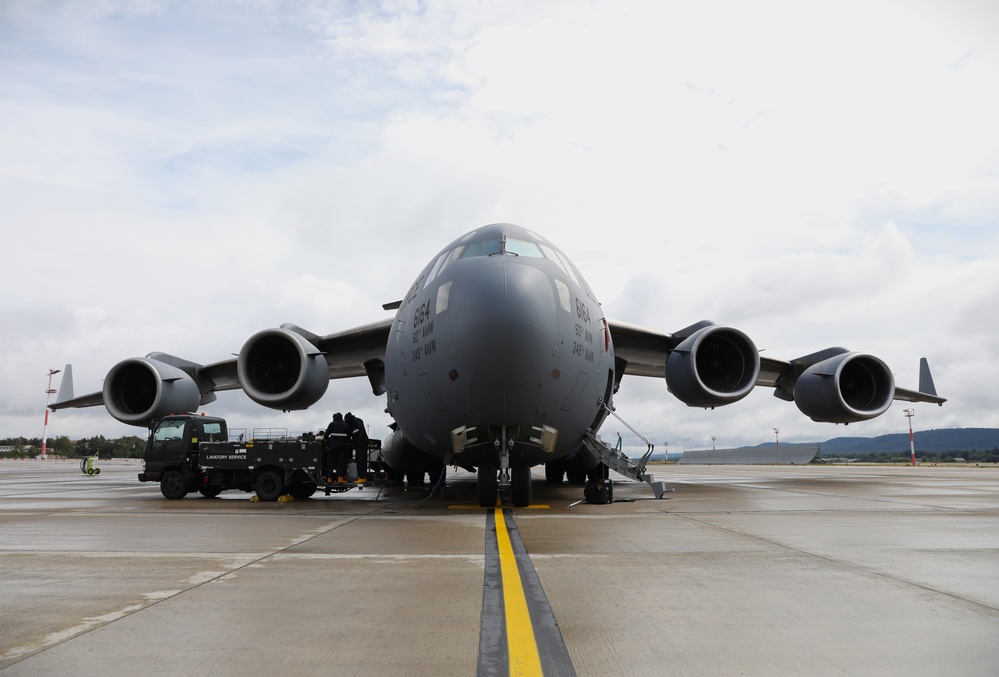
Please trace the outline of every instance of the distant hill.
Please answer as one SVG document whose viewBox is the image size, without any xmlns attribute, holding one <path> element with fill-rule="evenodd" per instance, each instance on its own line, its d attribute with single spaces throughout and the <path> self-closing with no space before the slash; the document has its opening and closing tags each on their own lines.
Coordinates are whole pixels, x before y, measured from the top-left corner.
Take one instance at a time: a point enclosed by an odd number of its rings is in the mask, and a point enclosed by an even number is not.
<svg viewBox="0 0 999 677">
<path fill-rule="evenodd" d="M 938 453 L 952 451 L 991 450 L 999 448 L 999 428 L 955 428 L 917 431 L 914 435 L 914 441 L 916 452 Z M 871 453 L 886 453 L 909 452 L 909 436 L 907 432 L 870 437 L 838 437 L 820 443 L 821 455 L 827 457 Z M 772 442 L 757 446 L 773 446 Z"/>
<path fill-rule="evenodd" d="M 928 453 L 935 454 L 951 452 L 990 451 L 999 449 L 999 428 L 954 428 L 916 431 L 914 437 L 916 453 Z M 871 437 L 839 437 L 830 439 L 820 443 L 820 455 L 824 457 L 853 456 L 871 453 L 909 455 L 909 433 L 898 433 Z M 659 461 L 667 460 L 665 454 L 654 454 L 650 460 Z M 674 452 L 669 452 L 669 460 L 677 460 L 681 454 Z M 774 447 L 773 441 L 755 446 L 760 447 Z"/>
</svg>

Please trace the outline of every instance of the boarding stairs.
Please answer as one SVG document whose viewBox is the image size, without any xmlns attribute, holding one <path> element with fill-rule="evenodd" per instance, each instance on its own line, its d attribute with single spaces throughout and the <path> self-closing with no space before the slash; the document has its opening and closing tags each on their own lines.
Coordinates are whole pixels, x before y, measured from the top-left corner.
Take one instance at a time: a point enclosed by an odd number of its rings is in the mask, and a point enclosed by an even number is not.
<svg viewBox="0 0 999 677">
<path fill-rule="evenodd" d="M 647 483 L 653 491 L 657 499 L 661 499 L 666 490 L 665 482 L 655 480 L 651 473 L 646 472 L 646 465 L 654 450 L 654 445 L 623 420 L 612 410 L 608 408 L 608 412 L 613 415 L 647 444 L 648 449 L 639 461 L 632 460 L 620 450 L 605 443 L 596 432 L 591 429 L 587 431 L 583 438 L 584 446 L 597 456 L 607 467 L 624 476 L 638 481 Z"/>
</svg>

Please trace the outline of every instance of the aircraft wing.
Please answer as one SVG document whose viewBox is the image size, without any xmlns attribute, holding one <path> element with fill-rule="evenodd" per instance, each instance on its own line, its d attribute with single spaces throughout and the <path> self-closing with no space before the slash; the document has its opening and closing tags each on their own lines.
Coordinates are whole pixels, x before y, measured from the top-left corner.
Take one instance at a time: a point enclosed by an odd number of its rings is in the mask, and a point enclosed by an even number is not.
<svg viewBox="0 0 999 677">
<path fill-rule="evenodd" d="M 621 375 L 632 375 L 665 378 L 667 357 L 676 349 L 682 352 L 686 349 L 687 340 L 706 331 L 710 332 L 720 328 L 709 322 L 701 322 L 673 333 L 667 333 L 627 323 L 608 321 L 608 327 L 611 333 L 618 365 L 619 379 Z M 794 401 L 794 387 L 799 378 L 811 367 L 820 363 L 838 366 L 851 359 L 868 358 L 880 363 L 876 358 L 861 355 L 840 347 L 831 347 L 790 361 L 760 356 L 760 370 L 754 385 L 774 388 L 776 397 L 789 401 Z M 893 399 L 904 401 L 943 404 L 947 399 L 937 396 L 926 358 L 922 358 L 920 364 L 919 390 L 894 387 Z"/>
<path fill-rule="evenodd" d="M 295 333 L 309 344 L 306 352 L 312 354 L 313 349 L 324 357 L 328 365 L 330 379 L 348 378 L 369 375 L 375 388 L 379 366 L 383 360 L 392 320 L 388 319 L 377 322 L 321 336 L 290 324 L 282 325 L 281 330 L 266 330 L 256 336 L 271 332 Z M 152 373 L 165 383 L 183 380 L 187 377 L 196 385 L 202 405 L 215 400 L 214 392 L 243 388 L 238 371 L 238 357 L 204 365 L 160 352 L 153 352 L 142 358 L 132 358 L 119 363 L 109 372 L 113 391 L 116 383 L 126 383 L 126 371 Z M 52 410 L 106 405 L 103 390 L 78 397 L 74 396 L 71 365 L 67 365 L 56 401 L 49 406 Z M 253 336 L 247 346 L 257 338 Z"/>
<path fill-rule="evenodd" d="M 367 372 L 365 366 L 372 360 L 383 360 L 393 320 L 387 319 L 358 327 L 326 335 L 318 340 L 317 347 L 324 353 L 330 368 L 330 379 L 364 376 Z"/>
<path fill-rule="evenodd" d="M 616 357 L 626 363 L 623 371 L 623 375 L 632 375 L 665 378 L 665 368 L 667 356 L 677 343 L 673 335 L 632 324 L 607 320 Z"/>
</svg>

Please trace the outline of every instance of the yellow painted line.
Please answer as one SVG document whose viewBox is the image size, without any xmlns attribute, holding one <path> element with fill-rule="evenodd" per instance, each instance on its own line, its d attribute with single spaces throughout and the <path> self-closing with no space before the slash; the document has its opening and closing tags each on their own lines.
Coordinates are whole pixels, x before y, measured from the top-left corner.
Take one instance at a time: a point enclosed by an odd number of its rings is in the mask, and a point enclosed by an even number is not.
<svg viewBox="0 0 999 677">
<path fill-rule="evenodd" d="M 541 662 L 522 582 L 501 508 L 495 508 L 496 529 L 505 611 L 506 632 L 508 643 L 509 668 L 511 677 L 544 677 Z"/>
<path fill-rule="evenodd" d="M 481 506 L 469 504 L 459 504 L 455 505 L 449 505 L 447 509 L 454 509 L 459 510 L 470 509 L 479 510 L 483 509 Z M 546 504 L 533 504 L 519 509 L 550 509 L 550 505 Z"/>
</svg>

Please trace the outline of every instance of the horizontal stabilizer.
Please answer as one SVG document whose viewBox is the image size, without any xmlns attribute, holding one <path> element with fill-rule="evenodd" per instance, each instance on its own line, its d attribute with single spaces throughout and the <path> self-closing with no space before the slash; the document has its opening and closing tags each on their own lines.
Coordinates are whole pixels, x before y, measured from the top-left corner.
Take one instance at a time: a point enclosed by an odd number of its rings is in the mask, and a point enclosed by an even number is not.
<svg viewBox="0 0 999 677">
<path fill-rule="evenodd" d="M 917 391 L 910 390 L 896 387 L 895 392 L 894 399 L 903 401 L 914 402 L 921 402 L 934 403 L 942 406 L 946 399 L 938 396 L 930 371 L 927 359 L 925 357 L 920 359 L 920 366 L 919 387 Z"/>
</svg>

